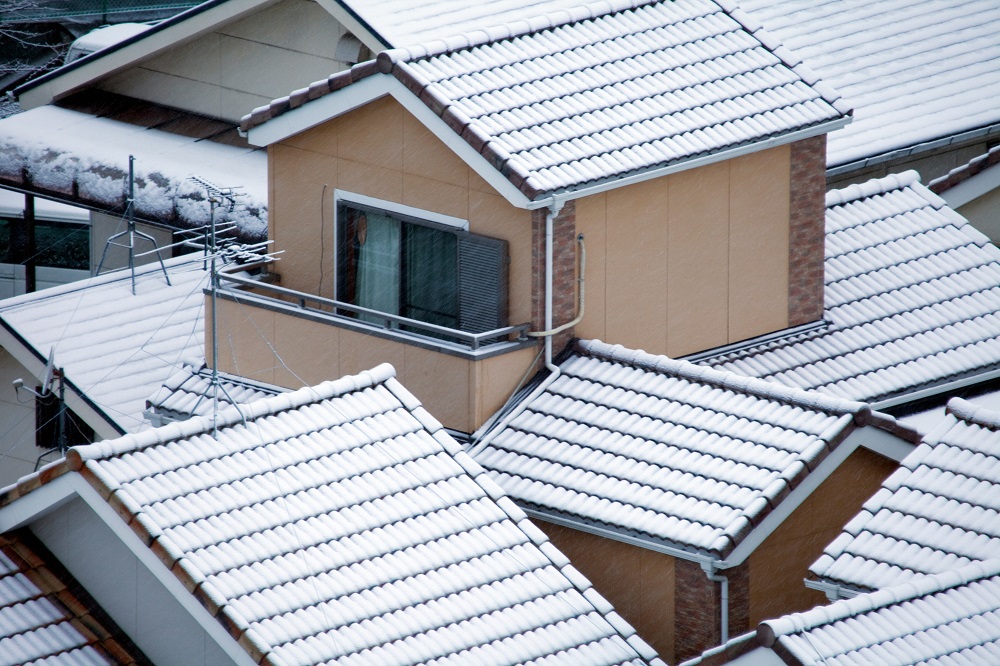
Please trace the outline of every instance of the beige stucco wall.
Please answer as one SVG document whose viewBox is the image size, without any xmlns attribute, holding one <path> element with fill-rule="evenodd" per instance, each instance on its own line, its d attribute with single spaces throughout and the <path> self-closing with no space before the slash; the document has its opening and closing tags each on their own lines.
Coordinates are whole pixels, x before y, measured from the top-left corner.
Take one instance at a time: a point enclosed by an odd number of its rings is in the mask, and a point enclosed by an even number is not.
<svg viewBox="0 0 1000 666">
<path fill-rule="evenodd" d="M 329 13 L 313 0 L 284 0 L 251 16 L 177 46 L 168 52 L 149 59 L 100 83 L 99 87 L 109 91 L 235 122 L 254 108 L 348 67 L 334 57 L 338 39 L 346 31 Z"/>
<path fill-rule="evenodd" d="M 466 432 L 473 432 L 500 408 L 514 390 L 538 351 L 533 346 L 482 360 L 475 361 L 340 327 L 333 324 L 249 304 L 220 299 L 218 305 L 219 369 L 255 380 L 294 389 L 364 371 L 386 361 L 395 367 L 399 381 L 420 400 L 429 412 L 447 427 Z M 206 348 L 211 349 L 210 332 L 206 330 Z M 210 300 L 206 298 L 206 316 L 210 317 Z"/>
<path fill-rule="evenodd" d="M 569 558 L 573 564 L 636 630 L 668 663 L 674 663 L 674 632 L 675 584 L 674 557 L 536 519 L 532 520 L 548 535 L 553 544 Z"/>
<path fill-rule="evenodd" d="M 585 234 L 587 247 L 586 318 L 577 328 L 577 336 L 604 340 L 676 357 L 776 330 L 787 326 L 789 183 L 789 146 L 783 146 L 577 200 L 577 230 Z"/>
<path fill-rule="evenodd" d="M 515 324 L 531 321 L 531 212 L 511 206 L 436 137 L 391 98 L 387 97 L 269 147 L 270 232 L 276 250 L 287 250 L 278 267 L 283 287 L 333 297 L 333 193 L 338 189 L 468 220 L 471 232 L 507 240 L 510 245 L 510 323 Z"/>
<path fill-rule="evenodd" d="M 804 610 L 826 602 L 825 594 L 805 587 L 802 580 L 808 576 L 808 568 L 822 553 L 824 548 L 838 536 L 844 527 L 860 510 L 863 504 L 880 488 L 881 484 L 897 467 L 897 463 L 860 446 L 750 555 L 750 627 L 766 619 Z"/>
</svg>

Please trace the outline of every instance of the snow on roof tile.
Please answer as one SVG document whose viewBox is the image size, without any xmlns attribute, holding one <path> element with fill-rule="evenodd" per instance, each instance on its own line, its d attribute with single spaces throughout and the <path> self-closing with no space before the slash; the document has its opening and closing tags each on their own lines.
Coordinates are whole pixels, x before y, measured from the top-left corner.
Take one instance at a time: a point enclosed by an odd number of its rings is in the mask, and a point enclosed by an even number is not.
<svg viewBox="0 0 1000 666">
<path fill-rule="evenodd" d="M 830 90 L 805 83 L 816 78 L 785 50 L 765 47 L 763 33 L 749 31 L 737 19 L 741 12 L 727 11 L 711 0 L 683 0 L 679 2 L 651 2 L 604 13 L 586 13 L 570 21 L 492 41 L 484 32 L 481 44 L 472 37 L 383 52 L 378 58 L 378 71 L 395 76 L 508 177 L 529 199 L 675 164 L 731 148 L 745 146 L 842 118 L 848 111 Z M 314 98 L 313 90 L 335 91 L 372 73 L 370 62 L 263 107 L 242 118 L 241 129 L 249 130 Z"/>
<path fill-rule="evenodd" d="M 831 582 L 858 589 L 877 589 L 911 580 L 920 575 L 936 573 L 995 556 L 1000 548 L 1000 414 L 954 397 L 949 403 L 946 417 L 884 482 L 881 490 L 875 494 L 811 568 L 814 574 Z"/>
<path fill-rule="evenodd" d="M 123 270 L 6 300 L 0 306 L 0 324 L 15 334 L 24 352 L 44 362 L 53 349 L 56 368 L 64 368 L 68 391 L 74 391 L 95 406 L 113 426 L 123 432 L 134 432 L 150 426 L 144 415 L 145 401 L 186 361 L 194 362 L 204 357 L 204 289 L 208 283 L 208 274 L 200 258 L 188 256 L 168 261 L 166 265 L 171 284 L 167 285 L 158 262 L 136 269 L 136 288 L 133 296 L 129 270 Z"/>
<path fill-rule="evenodd" d="M 560 365 L 561 375 L 545 390 L 520 406 L 514 417 L 472 450 L 475 458 L 515 499 L 532 508 L 602 526 L 703 555 L 725 557 L 771 509 L 827 455 L 855 425 L 882 420 L 865 405 L 825 396 L 592 341 L 579 343 L 574 354 Z"/>
<path fill-rule="evenodd" d="M 271 663 L 322 663 L 347 657 L 370 663 L 419 663 L 441 659 L 457 663 L 523 663 L 557 654 L 571 654 L 575 664 L 663 664 L 563 558 L 551 559 L 551 545 L 507 498 L 494 499 L 495 485 L 478 483 L 486 475 L 441 428 L 431 432 L 418 417 L 419 404 L 394 378 L 391 366 L 383 365 L 359 375 L 221 410 L 215 439 L 212 417 L 199 417 L 119 439 L 71 449 L 66 459 L 39 472 L 40 482 L 59 473 L 81 473 L 127 515 L 123 519 L 152 539 L 150 546 L 238 640 Z M 39 484 L 29 477 L 5 492 L 4 501 L 13 501 Z"/>
<path fill-rule="evenodd" d="M 919 183 L 913 171 L 827 193 L 825 319 L 829 325 L 821 330 L 698 358 L 698 363 L 855 400 L 873 402 L 899 396 L 952 379 L 1000 367 L 1000 251 L 936 195 Z"/>
<path fill-rule="evenodd" d="M 204 416 L 213 413 L 216 394 L 212 381 L 212 371 L 203 363 L 200 367 L 189 365 L 168 377 L 161 387 L 146 401 L 147 409 L 158 415 L 162 420 L 183 420 L 195 415 Z M 221 404 L 243 404 L 287 390 L 273 385 L 263 384 L 225 373 L 219 373 L 219 390 L 217 396 Z"/>
<path fill-rule="evenodd" d="M 204 187 L 190 180 L 190 176 L 200 176 L 222 187 L 239 187 L 243 195 L 240 208 L 228 217 L 238 225 L 240 236 L 249 242 L 266 238 L 267 217 L 266 156 L 263 152 L 206 141 L 53 106 L 43 106 L 0 120 L 0 184 L 29 190 L 101 209 L 124 213 L 128 191 L 129 156 L 135 156 L 134 212 L 138 218 L 175 226 L 194 228 L 209 223 L 210 209 Z"/>
<path fill-rule="evenodd" d="M 47 553 L 27 530 L 16 530 L 0 535 L 0 664 L 50 663 L 73 664 L 136 664 L 138 656 L 144 664 L 145 660 L 118 628 L 97 618 L 104 616 L 89 597 L 82 600 L 79 588 L 60 565 Z"/>
<path fill-rule="evenodd" d="M 1000 42 L 995 38 L 1000 26 L 1000 5 L 992 0 L 940 0 L 935 2 L 834 0 L 740 0 L 740 6 L 807 63 L 855 109 L 854 123 L 829 134 L 828 165 L 835 167 L 1000 123 L 1000 111 L 994 102 L 1000 93 Z"/>
<path fill-rule="evenodd" d="M 1000 163 L 1000 145 L 991 148 L 985 153 L 975 157 L 965 164 L 953 169 L 946 174 L 929 182 L 927 187 L 937 194 L 943 194 L 952 188 L 966 181 L 985 170 Z"/>
<path fill-rule="evenodd" d="M 757 631 L 757 642 L 776 651 L 790 664 L 825 664 L 830 666 L 863 663 L 932 663 L 945 665 L 998 663 L 1000 655 L 1000 559 L 991 559 L 880 590 L 762 623 Z"/>
</svg>

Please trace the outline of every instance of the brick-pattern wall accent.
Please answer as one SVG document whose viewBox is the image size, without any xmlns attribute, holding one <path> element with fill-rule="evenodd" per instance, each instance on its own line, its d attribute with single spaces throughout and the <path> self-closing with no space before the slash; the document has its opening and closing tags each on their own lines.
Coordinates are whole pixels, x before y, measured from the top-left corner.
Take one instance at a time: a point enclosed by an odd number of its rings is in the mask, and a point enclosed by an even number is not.
<svg viewBox="0 0 1000 666">
<path fill-rule="evenodd" d="M 683 662 L 721 643 L 721 584 L 709 580 L 705 572 L 699 564 L 679 559 L 675 563 L 675 648 L 674 663 Z M 729 637 L 732 638 L 749 630 L 749 568 L 745 563 L 738 567 L 721 571 L 729 580 Z"/>
<path fill-rule="evenodd" d="M 826 134 L 794 142 L 791 146 L 790 193 L 789 276 L 788 325 L 792 327 L 821 319 L 823 315 L 825 224 L 826 160 Z"/>
<path fill-rule="evenodd" d="M 571 320 L 576 316 L 577 302 L 577 284 L 576 280 L 577 252 L 575 217 L 575 202 L 567 201 L 553 222 L 553 329 Z M 535 331 L 545 331 L 545 224 L 548 208 L 532 211 L 532 324 Z M 553 357 L 557 356 L 573 340 L 573 328 L 555 336 L 553 343 Z"/>
</svg>

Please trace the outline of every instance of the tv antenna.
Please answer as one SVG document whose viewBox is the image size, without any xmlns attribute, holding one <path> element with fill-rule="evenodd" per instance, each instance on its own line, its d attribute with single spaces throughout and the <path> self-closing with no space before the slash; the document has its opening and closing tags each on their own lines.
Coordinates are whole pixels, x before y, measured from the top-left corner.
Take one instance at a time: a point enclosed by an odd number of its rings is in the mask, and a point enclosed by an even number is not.
<svg viewBox="0 0 1000 666">
<path fill-rule="evenodd" d="M 68 449 L 68 438 L 66 418 L 65 387 L 64 370 L 56 367 L 54 357 L 54 346 L 49 353 L 42 383 L 37 391 L 24 385 L 23 379 L 19 378 L 12 381 L 16 394 L 23 391 L 33 395 L 36 399 L 47 401 L 53 396 L 53 385 L 58 381 L 57 396 L 58 411 L 57 420 L 57 430 L 55 445 L 38 456 L 34 468 L 36 472 L 43 459 L 52 453 L 57 452 L 63 457 Z"/>
<path fill-rule="evenodd" d="M 156 254 L 168 286 L 171 284 L 160 250 L 155 239 L 150 235 L 136 229 L 136 223 L 134 217 L 134 155 L 129 155 L 128 189 L 125 214 L 127 222 L 127 229 L 111 236 L 106 242 L 96 273 L 100 274 L 109 249 L 112 245 L 128 249 L 128 265 L 131 275 L 131 286 L 132 294 L 135 295 L 135 259 L 151 254 Z M 154 249 L 139 254 L 135 252 L 137 238 L 148 241 Z M 128 237 L 126 242 L 117 242 L 119 238 Z"/>
</svg>

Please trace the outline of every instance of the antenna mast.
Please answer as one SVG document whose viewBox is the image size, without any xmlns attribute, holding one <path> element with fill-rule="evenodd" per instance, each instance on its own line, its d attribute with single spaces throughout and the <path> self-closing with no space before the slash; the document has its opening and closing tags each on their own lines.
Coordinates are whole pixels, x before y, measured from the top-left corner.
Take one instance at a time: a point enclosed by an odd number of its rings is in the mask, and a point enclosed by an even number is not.
<svg viewBox="0 0 1000 666">
<path fill-rule="evenodd" d="M 135 159 L 133 155 L 129 155 L 128 189 L 126 203 L 125 215 L 127 222 L 127 230 L 112 235 L 107 241 L 95 274 L 100 274 L 109 249 L 112 245 L 128 249 L 128 265 L 131 275 L 131 284 L 132 294 L 135 295 L 135 258 L 155 252 L 168 285 L 171 284 L 156 240 L 150 235 L 136 229 L 136 225 L 134 217 L 134 163 Z M 136 237 L 148 241 L 153 247 L 153 251 L 135 255 L 135 249 Z M 120 237 L 128 237 L 127 242 L 116 242 Z"/>
</svg>

